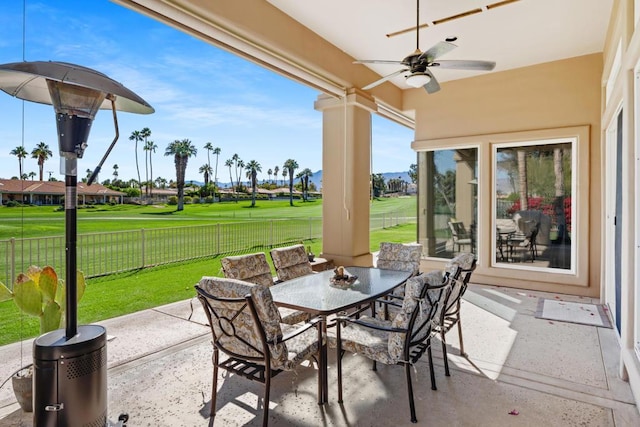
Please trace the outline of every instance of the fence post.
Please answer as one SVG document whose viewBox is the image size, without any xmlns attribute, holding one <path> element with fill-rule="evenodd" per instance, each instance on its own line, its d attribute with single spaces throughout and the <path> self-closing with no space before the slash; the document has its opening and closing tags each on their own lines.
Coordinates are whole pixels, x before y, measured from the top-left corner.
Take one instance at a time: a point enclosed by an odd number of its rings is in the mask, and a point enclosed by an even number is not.
<svg viewBox="0 0 640 427">
<path fill-rule="evenodd" d="M 216 255 L 220 254 L 221 253 L 220 246 L 220 223 L 217 223 L 216 226 Z"/>
<path fill-rule="evenodd" d="M 145 230 L 141 228 L 141 268 L 144 268 L 145 264 Z"/>
<path fill-rule="evenodd" d="M 15 282 L 16 277 L 15 272 L 15 238 L 11 238 L 10 241 L 10 257 L 11 261 L 10 276 L 10 282 L 9 286 L 13 292 L 13 285 Z"/>
<path fill-rule="evenodd" d="M 274 230 L 273 232 L 274 224 L 274 219 L 270 220 L 270 227 L 269 244 L 269 248 L 273 248 L 274 246 L 274 234 L 273 236 Z"/>
</svg>

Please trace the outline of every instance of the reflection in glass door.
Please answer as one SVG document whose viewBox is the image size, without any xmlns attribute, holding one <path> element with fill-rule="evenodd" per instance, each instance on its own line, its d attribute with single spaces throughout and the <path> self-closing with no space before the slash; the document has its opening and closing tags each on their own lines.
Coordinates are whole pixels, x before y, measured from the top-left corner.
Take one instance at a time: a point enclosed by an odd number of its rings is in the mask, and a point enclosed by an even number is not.
<svg viewBox="0 0 640 427">
<path fill-rule="evenodd" d="M 574 189 L 573 158 L 573 141 L 554 140 L 522 144 L 502 144 L 496 147 L 494 155 L 495 186 L 494 191 L 495 216 L 494 221 L 495 230 L 494 261 L 495 265 L 571 270 L 575 237 L 574 233 L 573 194 Z"/>
<path fill-rule="evenodd" d="M 478 166 L 478 149 L 473 147 L 418 152 L 419 172 L 419 207 L 418 236 L 426 256 L 450 259 L 462 252 L 477 253 L 477 233 L 478 179 L 477 174 Z"/>
</svg>

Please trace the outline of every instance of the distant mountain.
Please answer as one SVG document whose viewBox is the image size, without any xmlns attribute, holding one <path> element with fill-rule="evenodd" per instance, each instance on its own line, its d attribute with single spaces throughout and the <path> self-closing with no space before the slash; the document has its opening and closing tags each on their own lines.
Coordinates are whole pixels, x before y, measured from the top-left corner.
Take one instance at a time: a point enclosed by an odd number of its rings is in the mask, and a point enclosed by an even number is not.
<svg viewBox="0 0 640 427">
<path fill-rule="evenodd" d="M 411 183 L 411 179 L 408 171 L 402 172 L 386 172 L 382 174 L 386 183 L 391 179 L 395 179 L 399 178 L 404 181 Z M 313 174 L 310 178 L 310 182 L 313 182 L 316 186 L 316 188 L 321 189 L 322 183 L 323 171 L 319 170 Z"/>
<path fill-rule="evenodd" d="M 386 172 L 382 174 L 386 183 L 391 179 L 395 179 L 399 178 L 404 181 L 411 183 L 411 179 L 408 171 L 402 172 Z M 309 178 L 310 183 L 314 183 L 317 189 L 322 189 L 322 184 L 323 172 L 324 171 L 320 170 L 313 173 L 313 175 Z M 202 187 L 205 183 L 201 181 L 191 180 L 186 182 L 187 186 L 191 183 Z M 229 187 L 231 186 L 229 182 L 225 182 L 219 181 L 218 185 L 223 188 Z M 281 184 L 283 179 L 280 174 L 278 177 L 278 184 Z M 286 186 L 288 186 L 289 178 L 287 177 L 284 184 Z M 295 182 L 299 181 L 296 178 Z"/>
</svg>

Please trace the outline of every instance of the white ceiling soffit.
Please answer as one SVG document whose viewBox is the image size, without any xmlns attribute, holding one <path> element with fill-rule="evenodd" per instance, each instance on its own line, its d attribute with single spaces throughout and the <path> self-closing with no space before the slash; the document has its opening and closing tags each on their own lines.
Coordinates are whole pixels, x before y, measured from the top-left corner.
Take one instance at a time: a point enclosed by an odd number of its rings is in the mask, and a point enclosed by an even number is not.
<svg viewBox="0 0 640 427">
<path fill-rule="evenodd" d="M 495 72 L 599 52 L 603 50 L 613 0 L 421 0 L 419 21 L 422 27 L 419 32 L 419 47 L 423 51 L 440 41 L 455 35 L 457 48 L 441 59 L 496 61 Z M 416 49 L 416 31 L 401 31 L 416 28 L 416 0 L 266 0 L 355 59 L 401 60 Z M 480 71 L 431 69 L 440 82 L 470 77 L 487 73 Z M 366 64 L 381 77 L 402 68 L 397 65 Z M 404 82 L 404 77 L 400 75 L 390 81 L 403 89 L 409 87 Z M 365 67 L 361 63 L 353 67 Z"/>
</svg>

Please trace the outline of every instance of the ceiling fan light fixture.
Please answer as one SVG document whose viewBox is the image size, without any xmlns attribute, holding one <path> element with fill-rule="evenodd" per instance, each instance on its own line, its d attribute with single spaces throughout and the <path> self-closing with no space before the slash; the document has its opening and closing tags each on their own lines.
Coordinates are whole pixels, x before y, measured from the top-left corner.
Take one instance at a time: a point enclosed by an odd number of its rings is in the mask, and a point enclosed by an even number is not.
<svg viewBox="0 0 640 427">
<path fill-rule="evenodd" d="M 429 74 L 422 72 L 417 72 L 410 75 L 406 78 L 406 83 L 410 86 L 416 88 L 422 87 L 427 84 L 431 81 L 431 77 Z"/>
</svg>

